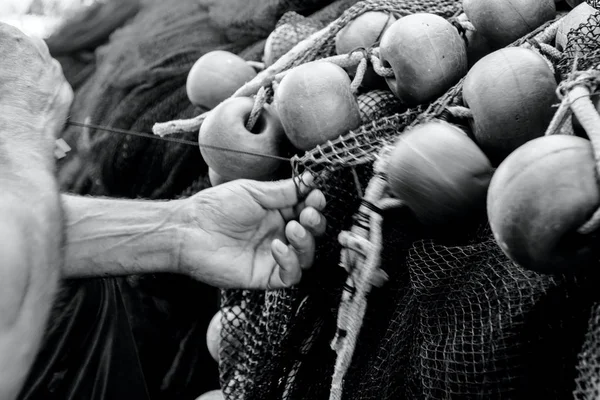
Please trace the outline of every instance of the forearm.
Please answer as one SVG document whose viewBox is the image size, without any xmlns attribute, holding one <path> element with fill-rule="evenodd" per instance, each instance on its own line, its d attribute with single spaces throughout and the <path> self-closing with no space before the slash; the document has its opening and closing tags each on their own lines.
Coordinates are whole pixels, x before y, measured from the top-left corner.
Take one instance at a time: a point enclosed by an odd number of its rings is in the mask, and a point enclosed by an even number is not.
<svg viewBox="0 0 600 400">
<path fill-rule="evenodd" d="M 164 272 L 174 272 L 179 261 L 178 247 L 181 224 L 176 219 L 178 208 L 184 206 L 184 200 L 174 200 L 169 202 L 85 197 L 66 195 L 62 195 L 66 218 L 67 243 L 66 248 L 66 259 L 62 275 L 68 278 L 110 276 Z"/>
</svg>

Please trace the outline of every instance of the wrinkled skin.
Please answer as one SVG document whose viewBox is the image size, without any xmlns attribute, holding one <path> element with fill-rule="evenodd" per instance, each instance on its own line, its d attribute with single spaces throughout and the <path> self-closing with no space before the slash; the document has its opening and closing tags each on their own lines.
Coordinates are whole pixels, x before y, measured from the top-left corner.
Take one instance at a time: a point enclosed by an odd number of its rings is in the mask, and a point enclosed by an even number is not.
<svg viewBox="0 0 600 400">
<path fill-rule="evenodd" d="M 73 92 L 64 77 L 60 64 L 50 56 L 47 46 L 41 39 L 28 37 L 16 28 L 1 23 L 0 28 L 0 50 L 2 57 L 0 68 L 0 125 L 3 130 L 2 143 L 13 142 L 13 136 L 19 134 L 17 140 L 28 145 L 23 151 L 44 158 L 47 168 L 51 168 L 53 141 L 60 131 L 68 114 L 73 97 Z"/>
<path fill-rule="evenodd" d="M 16 398 L 37 353 L 57 288 L 62 257 L 63 222 L 58 190 L 54 177 L 53 145 L 55 136 L 62 126 L 67 115 L 73 96 L 72 90 L 66 82 L 59 64 L 50 57 L 47 47 L 41 40 L 30 38 L 17 29 L 0 23 L 0 125 L 0 261 L 0 372 L 0 400 Z"/>
</svg>

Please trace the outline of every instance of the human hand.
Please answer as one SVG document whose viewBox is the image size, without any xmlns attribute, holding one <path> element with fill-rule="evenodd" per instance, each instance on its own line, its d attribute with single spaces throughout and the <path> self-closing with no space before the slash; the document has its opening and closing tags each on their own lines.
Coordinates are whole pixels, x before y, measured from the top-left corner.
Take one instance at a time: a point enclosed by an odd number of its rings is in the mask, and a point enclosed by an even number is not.
<svg viewBox="0 0 600 400">
<path fill-rule="evenodd" d="M 310 189 L 311 180 L 304 176 L 299 186 L 299 195 L 296 185 L 292 179 L 275 182 L 260 182 L 248 180 L 237 180 L 207 189 L 186 200 L 185 215 L 180 243 L 178 271 L 215 286 L 225 288 L 274 289 L 289 287 L 299 282 L 303 271 L 313 264 L 315 249 L 315 238 L 323 234 L 327 223 L 321 212 L 325 207 L 326 201 L 322 191 Z"/>
<path fill-rule="evenodd" d="M 6 24 L 0 23 L 0 89 L 0 107 L 3 111 L 0 115 L 0 126 L 4 127 L 0 137 L 0 142 L 8 140 L 8 131 L 22 141 L 26 141 L 33 151 L 48 153 L 51 157 L 55 137 L 60 131 L 67 117 L 73 98 L 73 93 L 63 74 L 60 64 L 50 56 L 47 46 L 43 40 L 27 36 L 16 28 Z"/>
</svg>

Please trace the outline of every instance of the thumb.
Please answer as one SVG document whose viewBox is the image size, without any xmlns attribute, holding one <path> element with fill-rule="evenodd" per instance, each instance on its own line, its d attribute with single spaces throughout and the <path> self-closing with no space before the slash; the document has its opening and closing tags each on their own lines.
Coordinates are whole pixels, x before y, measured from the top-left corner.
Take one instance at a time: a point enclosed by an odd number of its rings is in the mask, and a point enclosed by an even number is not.
<svg viewBox="0 0 600 400">
<path fill-rule="evenodd" d="M 257 203 L 266 209 L 278 209 L 292 207 L 300 202 L 312 189 L 313 179 L 312 175 L 305 173 L 299 177 L 273 182 L 253 182 L 248 189 L 251 195 Z"/>
</svg>

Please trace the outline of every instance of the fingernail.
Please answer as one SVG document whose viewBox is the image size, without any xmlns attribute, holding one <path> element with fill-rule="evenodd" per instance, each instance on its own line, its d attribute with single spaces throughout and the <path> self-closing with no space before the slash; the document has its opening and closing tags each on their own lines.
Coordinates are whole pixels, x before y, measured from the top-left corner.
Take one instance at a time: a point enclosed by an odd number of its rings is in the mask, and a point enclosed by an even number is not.
<svg viewBox="0 0 600 400">
<path fill-rule="evenodd" d="M 320 221 L 321 218 L 319 213 L 315 211 L 316 212 L 311 212 L 309 215 L 309 223 L 312 225 L 310 226 L 315 226 L 319 225 Z"/>
<path fill-rule="evenodd" d="M 314 178 L 312 174 L 306 172 L 301 175 L 300 174 L 298 185 L 300 189 L 301 193 L 306 194 L 312 190 L 313 182 L 314 182 Z"/>
<path fill-rule="evenodd" d="M 288 246 L 287 246 L 282 242 L 279 240 L 275 240 L 274 243 L 274 247 L 275 251 L 282 255 L 286 255 L 288 251 Z"/>
<path fill-rule="evenodd" d="M 306 235 L 306 230 L 299 224 L 295 224 L 292 229 L 292 233 L 299 239 L 304 239 Z"/>
<path fill-rule="evenodd" d="M 301 178 L 305 185 L 309 187 L 314 183 L 314 176 L 310 173 L 306 172 L 302 174 L 302 178 Z"/>
</svg>

